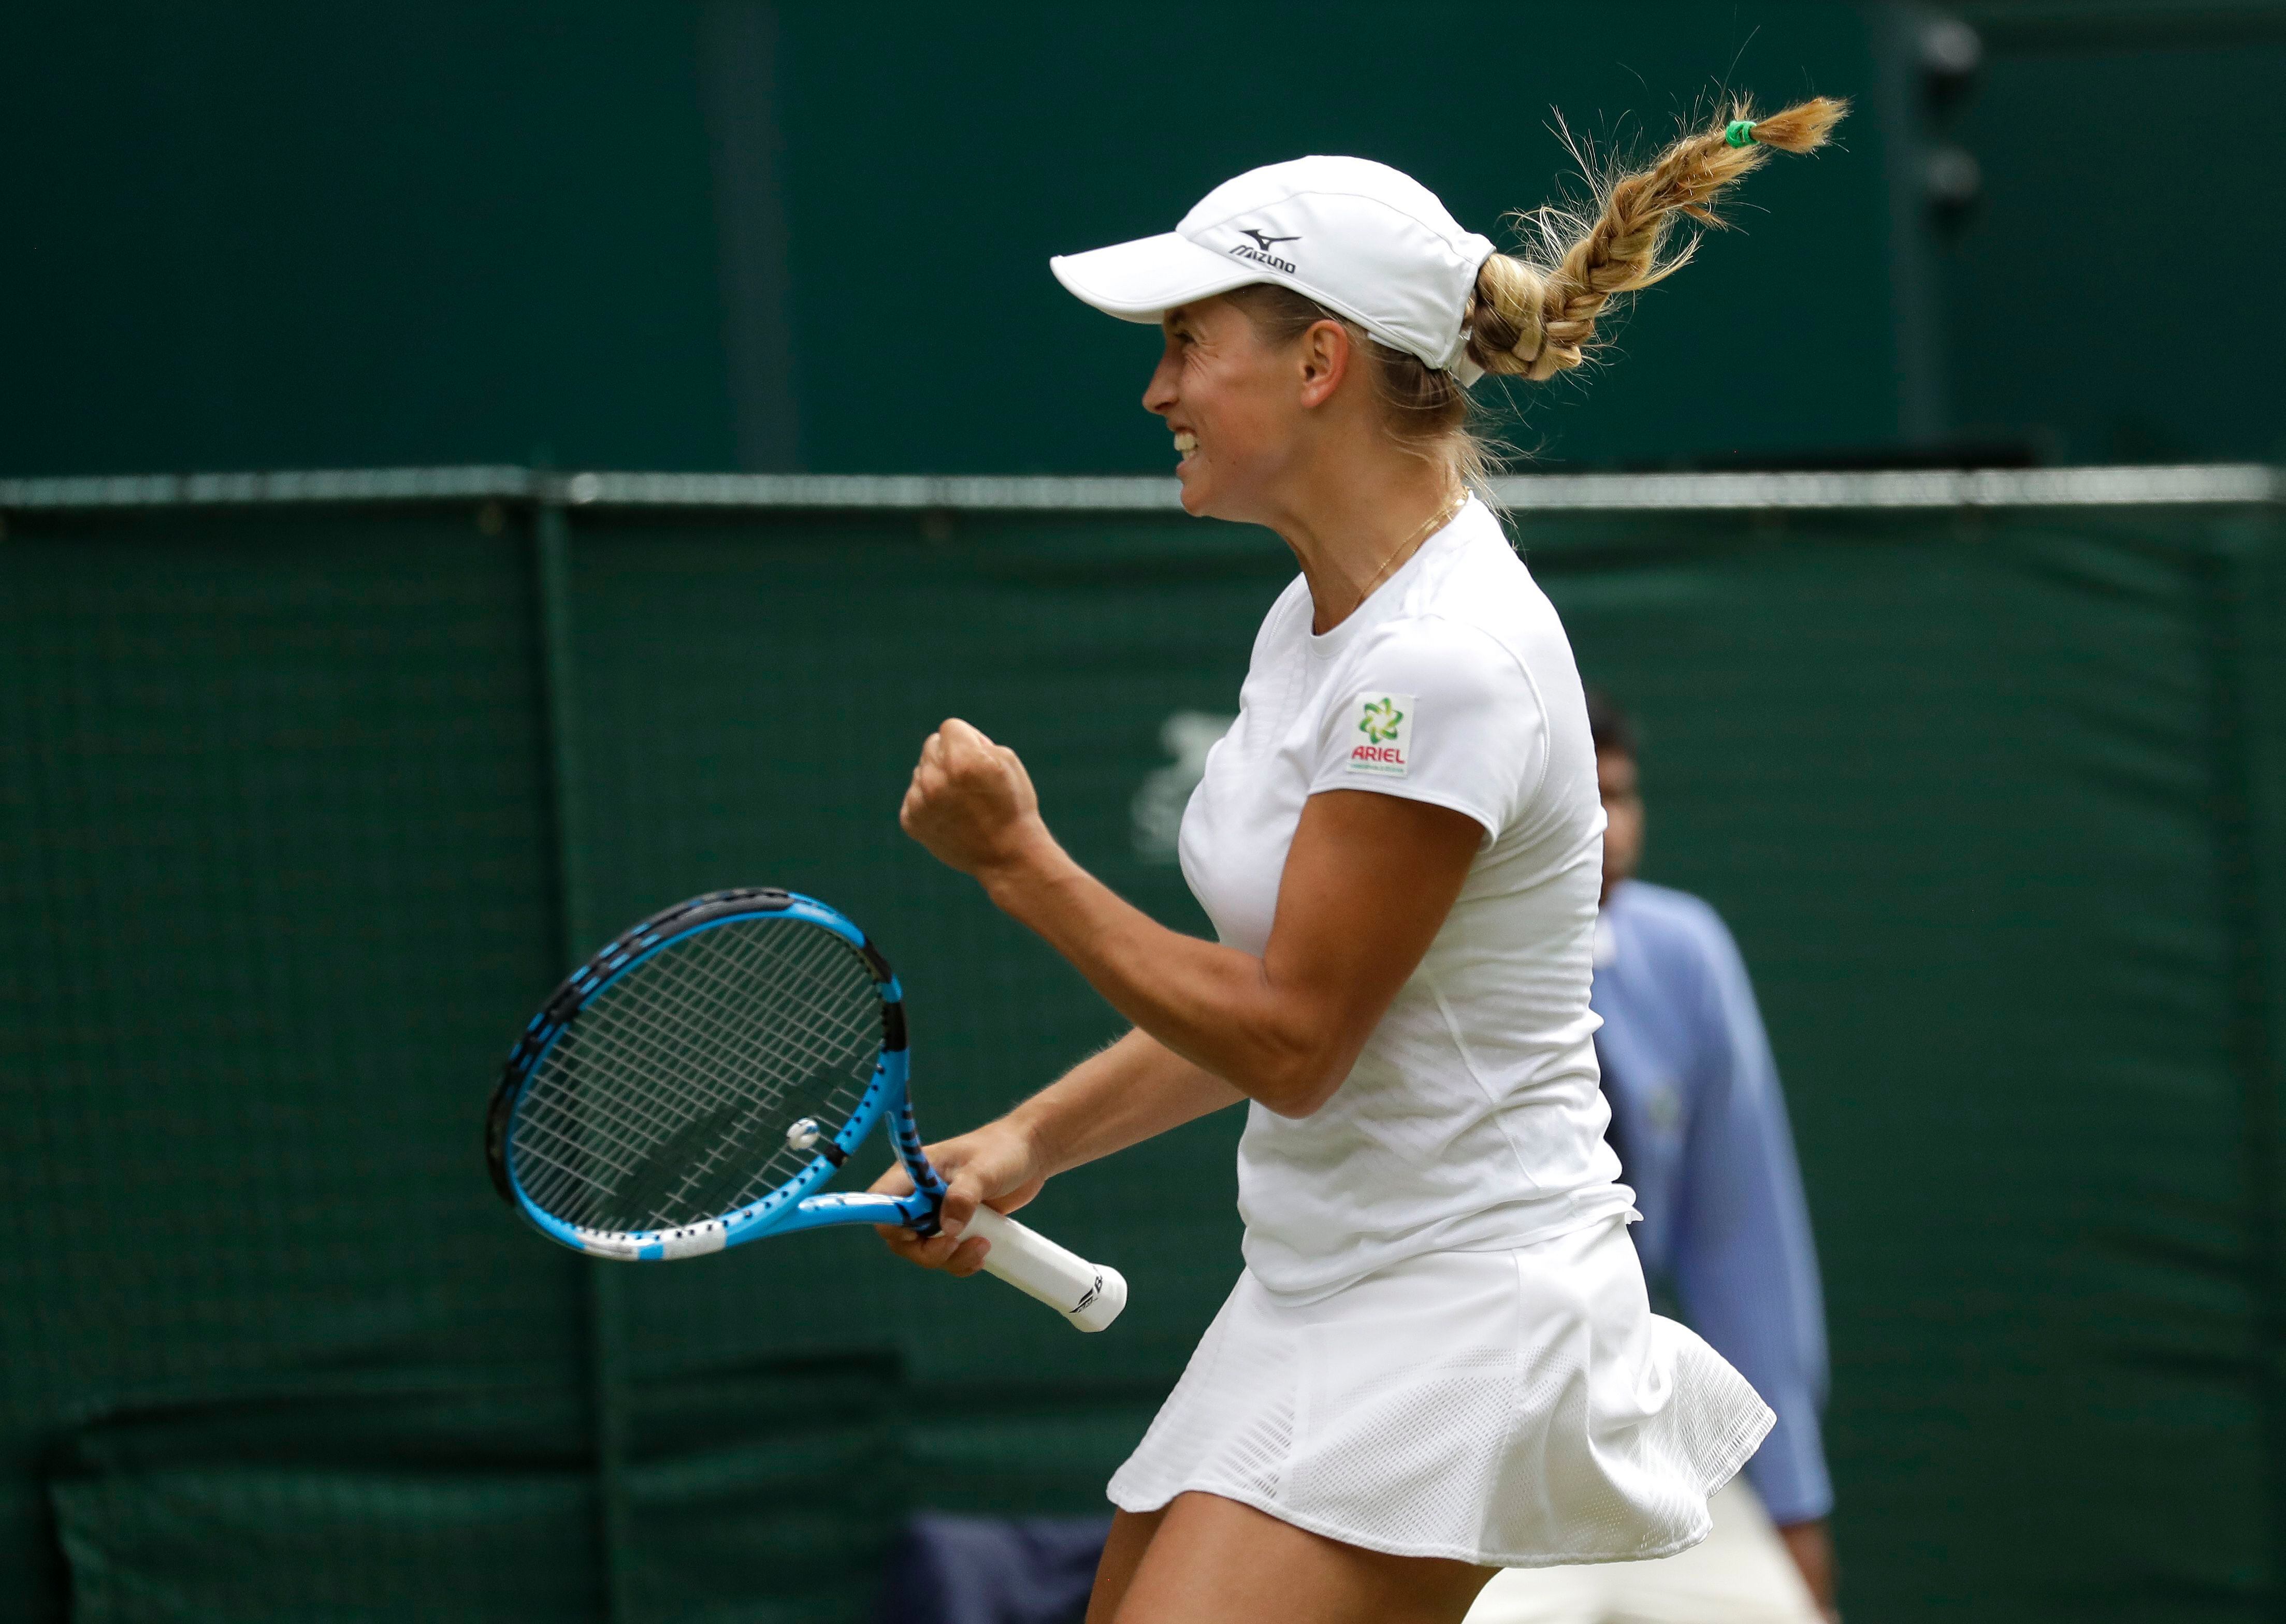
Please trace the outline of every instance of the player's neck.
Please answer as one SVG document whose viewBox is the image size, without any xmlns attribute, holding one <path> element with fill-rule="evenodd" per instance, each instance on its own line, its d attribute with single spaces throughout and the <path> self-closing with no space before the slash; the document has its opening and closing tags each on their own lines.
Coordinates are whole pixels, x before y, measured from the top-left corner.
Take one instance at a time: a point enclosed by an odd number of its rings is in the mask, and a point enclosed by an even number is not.
<svg viewBox="0 0 2286 1624">
<path fill-rule="evenodd" d="M 1441 463 L 1395 452 L 1361 457 L 1328 456 L 1302 478 L 1272 524 L 1293 552 L 1310 588 L 1314 609 L 1312 630 L 1321 635 L 1344 621 L 1447 520 L 1464 493 L 1456 477 Z"/>
</svg>

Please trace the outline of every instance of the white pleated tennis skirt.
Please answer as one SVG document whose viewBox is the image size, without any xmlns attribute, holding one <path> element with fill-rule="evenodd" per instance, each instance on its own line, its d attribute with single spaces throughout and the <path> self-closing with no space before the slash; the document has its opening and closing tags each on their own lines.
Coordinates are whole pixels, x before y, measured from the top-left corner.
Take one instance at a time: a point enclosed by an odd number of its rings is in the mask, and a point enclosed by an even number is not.
<svg viewBox="0 0 2286 1624">
<path fill-rule="evenodd" d="M 1710 1529 L 1707 1497 L 1734 1476 L 1775 1420 L 1748 1384 L 1694 1332 L 1651 1313 L 1639 1262 L 1620 1218 L 1511 1251 L 1432 1253 L 1383 1269 L 1322 1299 L 1297 1304 L 1243 1273 L 1139 1447 L 1110 1481 L 1108 1497 L 1127 1511 L 1154 1511 L 1190 1490 L 1224 1495 L 1314 1533 L 1373 1550 L 1514 1568 L 1662 1557 L 1699 1543 Z"/>
</svg>

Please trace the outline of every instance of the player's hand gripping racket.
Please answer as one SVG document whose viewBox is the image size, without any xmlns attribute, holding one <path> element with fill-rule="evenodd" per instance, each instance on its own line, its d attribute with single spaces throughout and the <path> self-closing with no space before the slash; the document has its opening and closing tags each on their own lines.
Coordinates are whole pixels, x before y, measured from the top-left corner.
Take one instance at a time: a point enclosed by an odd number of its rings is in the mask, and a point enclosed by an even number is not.
<svg viewBox="0 0 2286 1624">
<path fill-rule="evenodd" d="M 487 1118 L 487 1159 L 499 1192 L 548 1236 L 586 1253 L 627 1261 L 670 1260 L 708 1253 L 757 1238 L 830 1225 L 897 1224 L 934 1234 L 946 1185 L 924 1155 L 909 1100 L 907 1039 L 901 987 L 879 952 L 852 923 L 824 904 L 776 889 L 715 892 L 663 911 L 627 931 L 567 979 L 529 1024 L 507 1064 Z M 1054 1308 L 1082 1331 L 1107 1328 L 1125 1305 L 1126 1283 L 1115 1269 L 1089 1263 L 1013 1220 L 980 1205 L 965 1233 L 990 1242 L 983 1269 Z M 816 1194 L 885 1116 L 895 1148 L 915 1187 L 910 1194 Z"/>
</svg>

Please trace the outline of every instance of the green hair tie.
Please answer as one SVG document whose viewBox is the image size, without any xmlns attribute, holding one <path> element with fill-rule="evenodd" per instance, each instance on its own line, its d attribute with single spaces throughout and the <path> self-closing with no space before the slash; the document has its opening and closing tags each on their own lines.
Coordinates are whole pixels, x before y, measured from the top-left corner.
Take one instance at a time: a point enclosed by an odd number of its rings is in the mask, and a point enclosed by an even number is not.
<svg viewBox="0 0 2286 1624">
<path fill-rule="evenodd" d="M 1755 143 L 1754 130 L 1755 123 L 1753 120 L 1741 119 L 1732 121 L 1729 123 L 1724 133 L 1725 142 L 1733 148 L 1740 148 Z"/>
</svg>

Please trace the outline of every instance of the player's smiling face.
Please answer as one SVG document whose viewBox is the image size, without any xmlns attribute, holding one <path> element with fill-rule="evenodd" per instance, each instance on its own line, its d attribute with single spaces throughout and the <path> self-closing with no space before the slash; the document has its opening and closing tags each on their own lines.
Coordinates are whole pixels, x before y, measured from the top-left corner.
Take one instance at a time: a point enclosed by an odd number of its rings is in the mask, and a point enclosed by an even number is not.
<svg viewBox="0 0 2286 1624">
<path fill-rule="evenodd" d="M 1184 507 L 1190 514 L 1256 522 L 1292 456 L 1299 412 L 1293 360 L 1263 341 L 1251 319 L 1228 300 L 1218 297 L 1176 308 L 1163 318 L 1166 345 L 1142 400 L 1147 409 L 1164 418 L 1172 435 Z"/>
</svg>

